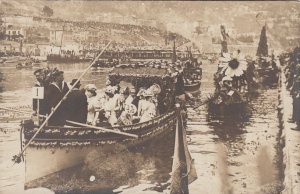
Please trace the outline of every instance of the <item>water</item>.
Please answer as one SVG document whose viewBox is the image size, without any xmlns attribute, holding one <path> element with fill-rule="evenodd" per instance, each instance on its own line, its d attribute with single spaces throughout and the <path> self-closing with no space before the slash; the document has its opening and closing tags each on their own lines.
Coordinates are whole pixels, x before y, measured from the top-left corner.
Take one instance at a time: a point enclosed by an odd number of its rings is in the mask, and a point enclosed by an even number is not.
<svg viewBox="0 0 300 194">
<path fill-rule="evenodd" d="M 243 117 L 233 117 L 217 118 L 207 113 L 207 109 L 205 105 L 189 108 L 188 143 L 191 154 L 195 161 L 198 179 L 189 185 L 190 194 L 207 193 L 279 193 L 281 184 L 278 139 L 279 132 L 277 114 L 277 89 L 262 89 L 258 97 L 249 104 L 249 113 Z M 119 192 L 126 194 L 139 193 L 168 193 L 172 163 L 173 146 L 172 135 L 163 140 L 154 143 L 146 149 L 138 153 L 132 152 L 130 156 L 136 161 L 137 166 L 128 171 L 130 175 L 124 175 L 123 171 L 118 174 L 122 177 L 112 179 L 115 190 L 110 193 Z M 15 193 L 22 193 L 24 178 L 24 164 L 18 164 L 12 165 L 11 157 L 20 151 L 19 132 L 19 120 L 28 116 L 24 114 L 11 114 L 2 110 L 0 121 L 0 168 L 1 172 L 0 179 L 0 193 L 6 194 Z M 0 95 L 0 102 L 3 107 L 14 107 L 30 111 L 28 107 L 31 103 L 31 87 L 34 82 L 33 72 L 35 68 L 31 70 L 16 70 L 14 64 L 6 67 L 1 66 L 0 71 L 4 73 L 3 91 Z M 203 66 L 203 78 L 201 88 L 201 92 L 197 97 L 200 104 L 214 91 L 213 80 L 213 74 L 216 70 L 216 65 L 205 62 Z M 65 71 L 65 78 L 68 82 L 79 76 L 89 64 L 70 64 L 58 65 L 52 64 Z M 89 71 L 84 77 L 81 84 L 94 83 L 100 88 L 105 84 L 105 73 Z M 118 158 L 112 158 L 112 161 L 119 162 Z M 82 179 L 86 178 L 83 173 Z"/>
</svg>

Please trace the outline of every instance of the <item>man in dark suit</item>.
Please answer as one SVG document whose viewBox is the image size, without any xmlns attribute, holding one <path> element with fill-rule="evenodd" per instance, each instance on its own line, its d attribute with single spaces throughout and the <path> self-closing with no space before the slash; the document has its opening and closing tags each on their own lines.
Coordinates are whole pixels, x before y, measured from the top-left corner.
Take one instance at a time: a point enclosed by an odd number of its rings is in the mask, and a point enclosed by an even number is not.
<svg viewBox="0 0 300 194">
<path fill-rule="evenodd" d="M 68 115 L 67 116 L 67 120 L 73 121 L 81 123 L 86 123 L 87 121 L 87 112 L 88 108 L 87 97 L 83 91 L 79 89 L 81 85 L 79 80 L 68 96 L 67 100 L 66 101 L 67 111 Z M 77 79 L 73 79 L 71 83 L 71 85 L 74 85 L 76 83 Z"/>
<path fill-rule="evenodd" d="M 65 123 L 67 113 L 66 110 L 66 103 L 64 99 L 63 98 L 65 95 L 69 90 L 69 88 L 67 84 L 64 80 L 64 72 L 62 71 L 58 71 L 54 73 L 54 82 L 49 85 L 48 92 L 48 98 L 49 106 L 51 110 L 51 112 L 61 100 L 63 100 L 61 104 L 49 120 L 48 123 L 51 126 L 63 126 Z"/>
</svg>

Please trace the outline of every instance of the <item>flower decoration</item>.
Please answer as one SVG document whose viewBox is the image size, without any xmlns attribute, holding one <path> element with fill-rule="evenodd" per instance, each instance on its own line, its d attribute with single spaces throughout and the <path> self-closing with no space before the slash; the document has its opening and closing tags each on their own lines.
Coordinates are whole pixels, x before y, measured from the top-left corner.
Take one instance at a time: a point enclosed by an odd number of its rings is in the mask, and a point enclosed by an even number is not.
<svg viewBox="0 0 300 194">
<path fill-rule="evenodd" d="M 231 57 L 230 54 L 226 53 L 223 53 L 223 57 L 220 58 L 219 68 L 220 67 L 222 68 L 221 72 L 225 74 L 225 76 L 234 77 L 238 77 L 242 76 L 247 69 L 247 63 L 245 57 L 240 53 L 233 53 Z"/>
</svg>

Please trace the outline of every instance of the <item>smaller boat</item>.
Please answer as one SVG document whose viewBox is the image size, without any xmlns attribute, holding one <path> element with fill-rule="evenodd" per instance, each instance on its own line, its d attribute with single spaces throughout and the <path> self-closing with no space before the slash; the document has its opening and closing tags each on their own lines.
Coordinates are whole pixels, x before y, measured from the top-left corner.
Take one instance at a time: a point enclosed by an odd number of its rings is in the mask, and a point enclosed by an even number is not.
<svg viewBox="0 0 300 194">
<path fill-rule="evenodd" d="M 19 62 L 16 66 L 17 69 L 31 69 L 33 66 L 33 62 L 31 61 L 27 61 L 23 62 Z"/>
<path fill-rule="evenodd" d="M 198 92 L 200 88 L 201 84 L 202 74 L 201 62 L 199 63 L 197 59 L 192 57 L 192 53 L 190 50 L 188 51 L 189 59 L 183 63 L 184 65 L 183 69 L 184 81 L 184 87 L 186 92 Z"/>
<path fill-rule="evenodd" d="M 267 32 L 266 34 L 267 29 L 267 25 L 265 24 L 262 28 L 259 42 L 256 55 L 258 57 L 256 61 L 256 70 L 259 77 L 260 83 L 264 86 L 270 86 L 268 87 L 276 86 L 278 85 L 279 75 L 279 60 L 276 60 L 274 55 L 273 52 L 271 56 L 269 56 L 267 38 Z"/>
<path fill-rule="evenodd" d="M 215 92 L 208 100 L 209 111 L 219 114 L 227 114 L 240 113 L 245 111 L 252 92 L 254 85 L 254 78 L 251 73 L 246 61 L 242 55 L 238 53 L 231 55 L 227 53 L 222 53 L 223 56 L 220 59 L 218 70 L 214 75 L 215 87 L 216 87 Z"/>
</svg>

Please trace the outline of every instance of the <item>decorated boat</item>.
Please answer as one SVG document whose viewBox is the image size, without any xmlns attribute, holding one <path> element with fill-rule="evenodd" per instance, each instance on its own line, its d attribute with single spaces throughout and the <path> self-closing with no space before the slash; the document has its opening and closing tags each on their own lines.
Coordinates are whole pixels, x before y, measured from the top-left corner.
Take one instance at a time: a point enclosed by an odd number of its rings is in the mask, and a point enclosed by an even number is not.
<svg viewBox="0 0 300 194">
<path fill-rule="evenodd" d="M 276 59 L 273 53 L 269 56 L 267 39 L 267 35 L 266 32 L 267 28 L 266 24 L 265 24 L 262 29 L 256 55 L 257 57 L 256 63 L 257 65 L 256 70 L 259 77 L 259 79 L 262 85 L 267 86 L 275 86 L 278 84 L 279 74 L 279 60 Z"/>
<path fill-rule="evenodd" d="M 24 143 L 28 145 L 24 147 L 25 171 L 25 188 L 41 186 L 33 183 L 37 180 L 44 178 L 51 174 L 83 163 L 88 154 L 96 150 L 100 150 L 106 147 L 112 148 L 115 146 L 122 145 L 128 148 L 144 145 L 149 142 L 168 134 L 172 133 L 176 127 L 177 117 L 175 111 L 175 84 L 177 74 L 171 73 L 167 68 L 152 66 L 120 65 L 112 70 L 108 75 L 108 79 L 111 84 L 131 83 L 135 87 L 148 87 L 152 85 L 159 86 L 161 92 L 158 94 L 157 99 L 162 102 L 166 102 L 161 109 L 159 115 L 148 121 L 129 125 L 117 126 L 105 128 L 96 126 L 92 127 L 88 125 L 83 124 L 79 127 L 61 126 L 40 126 L 36 125 L 31 121 L 24 121 L 22 131 L 24 135 Z"/>
<path fill-rule="evenodd" d="M 223 53 L 219 60 L 218 69 L 214 76 L 215 92 L 213 96 L 209 100 L 209 108 L 211 111 L 224 113 L 227 112 L 237 112 L 244 109 L 249 99 L 249 91 L 251 86 L 250 82 L 254 82 L 253 77 L 249 76 L 250 75 L 246 60 L 245 60 L 241 54 L 235 54 L 231 55 L 227 53 Z"/>
<path fill-rule="evenodd" d="M 33 62 L 30 60 L 26 60 L 28 61 L 20 62 L 16 65 L 17 70 L 18 69 L 31 69 L 33 66 Z"/>
<path fill-rule="evenodd" d="M 188 54 L 188 60 L 184 61 L 183 64 L 184 85 L 185 91 L 188 92 L 195 92 L 199 91 L 201 85 L 202 73 L 201 63 L 199 63 L 197 59 L 192 57 L 192 53 L 189 49 Z"/>
</svg>

